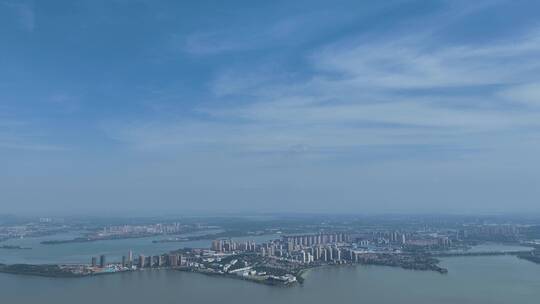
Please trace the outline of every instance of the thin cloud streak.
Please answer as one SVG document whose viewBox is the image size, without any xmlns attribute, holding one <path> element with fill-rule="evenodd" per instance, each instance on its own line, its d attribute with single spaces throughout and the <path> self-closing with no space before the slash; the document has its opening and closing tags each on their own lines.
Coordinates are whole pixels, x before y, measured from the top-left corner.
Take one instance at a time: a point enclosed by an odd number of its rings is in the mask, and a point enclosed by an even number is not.
<svg viewBox="0 0 540 304">
<path fill-rule="evenodd" d="M 533 59 L 539 57 L 540 42 L 535 31 L 518 40 L 500 42 L 490 45 L 461 45 L 427 50 L 416 46 L 429 44 L 424 35 L 416 35 L 393 41 L 338 42 L 315 51 L 308 57 L 315 73 L 307 78 L 293 81 L 279 73 L 254 73 L 253 69 L 229 70 L 218 76 L 212 86 L 217 99 L 245 98 L 250 102 L 224 107 L 212 102 L 212 107 L 201 107 L 196 110 L 207 118 L 164 122 L 136 122 L 107 130 L 115 139 L 141 147 L 154 149 L 177 147 L 233 147 L 241 151 L 285 151 L 300 144 L 318 151 L 353 149 L 357 146 L 403 144 L 446 145 L 450 147 L 477 149 L 490 133 L 540 127 L 540 112 L 518 107 L 514 109 L 499 106 L 508 103 L 509 93 L 502 99 L 500 91 L 522 88 L 521 83 L 535 80 L 539 66 L 525 62 L 523 58 Z M 484 95 L 488 102 L 466 94 L 450 97 L 398 94 L 410 90 L 452 89 L 458 87 L 491 87 Z M 483 108 L 473 108 L 474 102 L 488 104 Z"/>
<path fill-rule="evenodd" d="M 50 136 L 45 135 L 43 131 L 36 131 L 36 126 L 32 122 L 10 118 L 6 116 L 0 116 L 0 151 L 6 150 L 23 151 L 63 151 L 67 150 L 67 147 L 60 145 L 50 144 Z"/>
<path fill-rule="evenodd" d="M 5 1 L 0 3 L 7 7 L 11 9 L 16 13 L 18 18 L 19 24 L 23 29 L 29 32 L 33 32 L 35 28 L 35 14 L 34 7 L 32 2 L 22 1 Z"/>
</svg>

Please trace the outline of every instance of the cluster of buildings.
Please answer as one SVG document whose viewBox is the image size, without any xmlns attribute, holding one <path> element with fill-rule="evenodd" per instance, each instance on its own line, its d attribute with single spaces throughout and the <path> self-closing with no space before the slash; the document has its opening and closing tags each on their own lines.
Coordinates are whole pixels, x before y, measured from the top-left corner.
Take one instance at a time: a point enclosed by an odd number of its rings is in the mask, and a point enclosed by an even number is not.
<svg viewBox="0 0 540 304">
<path fill-rule="evenodd" d="M 113 268 L 119 270 L 131 270 L 147 268 L 154 268 L 169 267 L 173 268 L 186 265 L 186 259 L 182 255 L 175 253 L 164 254 L 151 256 L 139 255 L 138 258 L 134 258 L 132 250 L 131 252 L 130 250 L 127 256 L 122 256 L 121 263 L 107 263 L 105 254 L 98 257 L 92 257 L 91 262 L 91 267 L 98 269 L 109 269 Z"/>
<path fill-rule="evenodd" d="M 349 234 L 341 233 L 320 233 L 314 234 L 283 236 L 281 240 L 276 240 L 260 244 L 259 245 L 254 242 L 238 242 L 226 239 L 212 241 L 211 250 L 220 253 L 237 253 L 241 252 L 246 253 L 256 253 L 264 257 L 273 257 L 286 259 L 302 263 L 311 263 L 316 261 L 327 262 L 333 262 L 342 261 L 343 247 L 350 246 L 351 238 Z"/>
<path fill-rule="evenodd" d="M 398 249 L 406 247 L 436 247 L 443 248 L 451 246 L 456 239 L 445 234 L 433 233 L 404 232 L 398 231 L 384 231 L 382 232 L 374 232 L 367 234 L 357 234 L 354 238 L 357 245 L 363 248 L 371 248 L 375 247 L 384 248 L 384 247 Z"/>
<path fill-rule="evenodd" d="M 350 263 L 361 263 L 396 266 L 413 269 L 445 271 L 428 259 L 420 261 L 414 254 L 407 253 L 411 247 L 420 247 L 428 249 L 450 248 L 459 235 L 444 234 L 444 232 L 434 232 L 424 231 L 410 232 L 377 230 L 363 233 L 320 233 L 283 236 L 279 239 L 257 244 L 253 241 L 235 241 L 231 239 L 219 239 L 213 240 L 209 249 L 189 249 L 153 256 L 139 255 L 136 259 L 131 250 L 120 262 L 108 264 L 105 255 L 92 258 L 90 272 L 94 273 L 124 271 L 151 268 L 174 268 L 209 273 L 236 275 L 255 280 L 276 281 L 291 283 L 295 280 L 299 269 L 318 265 Z M 480 234 L 512 235 L 516 233 L 514 228 L 497 226 L 499 227 L 480 228 L 473 233 Z M 178 223 L 166 226 L 154 226 L 149 230 L 141 230 L 148 232 L 174 232 L 181 228 Z M 124 228 L 120 230 L 126 232 L 141 231 L 140 228 Z M 107 231 L 113 232 L 120 227 Z"/>
<path fill-rule="evenodd" d="M 462 239 L 467 239 L 491 241 L 515 241 L 520 239 L 520 226 L 507 224 L 500 225 L 492 224 L 488 224 L 484 225 L 469 225 L 460 231 Z"/>
<path fill-rule="evenodd" d="M 99 233 L 100 236 L 119 235 L 127 235 L 131 234 L 140 235 L 172 234 L 177 234 L 183 231 L 184 227 L 181 223 L 175 222 L 177 223 L 163 224 L 159 223 L 155 224 L 143 225 L 131 225 L 111 226 L 107 226 L 102 229 Z"/>
<path fill-rule="evenodd" d="M 256 252 L 257 247 L 254 241 L 248 242 L 238 242 L 228 239 L 219 239 L 212 241 L 211 250 L 223 253 L 239 251 L 248 252 Z"/>
<path fill-rule="evenodd" d="M 288 235 L 278 239 L 259 244 L 252 241 L 236 241 L 229 239 L 221 239 L 213 240 L 210 249 L 184 249 L 166 254 L 150 256 L 139 255 L 136 259 L 131 251 L 121 259 L 121 263 L 107 263 L 105 255 L 93 257 L 89 269 L 90 274 L 136 270 L 148 268 L 169 268 L 206 273 L 238 276 L 246 279 L 268 283 L 290 284 L 295 282 L 300 270 L 314 266 L 330 264 L 360 263 L 395 266 L 400 266 L 404 268 L 443 271 L 429 259 L 417 260 L 418 256 L 407 254 L 401 254 L 408 245 L 429 246 L 433 244 L 444 245 L 450 244 L 450 239 L 446 237 L 438 237 L 418 238 L 418 235 L 404 233 L 397 231 L 371 233 L 371 236 L 345 233 L 321 233 L 298 235 Z"/>
<path fill-rule="evenodd" d="M 383 231 L 364 235 L 345 233 L 321 233 L 284 236 L 280 239 L 258 244 L 253 241 L 235 241 L 231 239 L 217 239 L 212 241 L 210 250 L 200 251 L 200 256 L 209 256 L 217 258 L 239 254 L 254 254 L 263 258 L 277 259 L 299 264 L 313 264 L 359 262 L 370 254 L 385 253 L 400 253 L 405 246 L 451 246 L 452 240 L 446 236 L 437 236 L 421 237 L 413 234 L 396 231 Z M 128 255 L 122 257 L 122 261 L 111 265 L 119 266 L 123 269 L 136 269 L 170 267 L 174 268 L 184 266 L 189 267 L 200 265 L 195 257 L 199 255 L 187 250 L 186 254 L 173 253 L 151 256 L 139 255 L 136 259 L 130 250 Z M 111 267 L 106 261 L 106 257 L 103 255 L 99 257 L 93 257 L 91 266 L 103 269 Z M 230 269 L 224 269 L 225 273 Z"/>
<path fill-rule="evenodd" d="M 282 239 L 285 244 L 287 244 L 287 248 L 294 249 L 294 246 L 303 246 L 322 245 L 340 243 L 345 243 L 350 241 L 350 237 L 349 234 L 341 233 L 321 233 L 317 234 L 299 235 L 288 236 L 284 236 Z"/>
<path fill-rule="evenodd" d="M 238 242 L 228 239 L 220 239 L 212 241 L 211 250 L 220 253 L 249 252 L 258 253 L 262 256 L 287 258 L 304 262 L 319 260 L 330 261 L 339 260 L 341 255 L 341 250 L 337 244 L 344 245 L 350 243 L 350 235 L 343 233 L 320 233 L 318 234 L 297 235 L 291 236 L 285 236 L 280 240 L 276 240 L 258 245 L 254 242 Z"/>
<path fill-rule="evenodd" d="M 45 236 L 63 232 L 67 231 L 67 227 L 63 225 L 58 223 L 52 219 L 47 219 L 51 221 L 42 221 L 30 223 L 22 225 L 0 225 L 0 241 L 4 241 L 10 239 Z"/>
<path fill-rule="evenodd" d="M 422 235 L 397 231 L 383 231 L 366 234 L 334 233 L 322 233 L 284 236 L 280 239 L 258 244 L 251 242 L 238 242 L 228 239 L 212 240 L 211 250 L 217 253 L 225 254 L 230 253 L 256 253 L 263 257 L 268 257 L 282 259 L 304 264 L 319 263 L 319 264 L 330 263 L 358 262 L 370 254 L 385 253 L 401 253 L 405 247 L 415 246 L 422 247 L 448 247 L 452 245 L 452 240 L 446 235 Z"/>
</svg>

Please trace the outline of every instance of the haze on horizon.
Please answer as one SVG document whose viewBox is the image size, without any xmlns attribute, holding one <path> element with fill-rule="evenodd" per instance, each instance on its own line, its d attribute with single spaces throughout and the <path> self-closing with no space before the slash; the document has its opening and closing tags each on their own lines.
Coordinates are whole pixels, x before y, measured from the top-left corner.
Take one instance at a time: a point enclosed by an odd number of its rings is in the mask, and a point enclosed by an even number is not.
<svg viewBox="0 0 540 304">
<path fill-rule="evenodd" d="M 99 213 L 220 212 L 291 212 L 490 213 L 494 212 L 537 213 L 540 194 L 540 1 L 291 1 L 265 2 L 239 1 L 30 1 L 0 0 L 0 213 Z"/>
</svg>

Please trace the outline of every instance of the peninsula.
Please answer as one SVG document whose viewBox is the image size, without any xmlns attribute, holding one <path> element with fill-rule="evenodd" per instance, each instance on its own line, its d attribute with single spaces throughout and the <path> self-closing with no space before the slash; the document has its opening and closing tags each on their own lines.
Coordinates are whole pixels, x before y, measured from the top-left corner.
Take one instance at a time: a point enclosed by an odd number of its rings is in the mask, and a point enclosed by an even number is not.
<svg viewBox="0 0 540 304">
<path fill-rule="evenodd" d="M 323 266 L 346 265 L 382 265 L 414 270 L 433 271 L 446 274 L 446 269 L 439 266 L 436 258 L 424 253 L 411 253 L 398 250 L 372 250 L 355 246 L 355 241 L 347 233 L 320 233 L 300 236 L 284 236 L 280 239 L 261 244 L 253 242 L 239 242 L 228 239 L 219 239 L 212 241 L 211 249 L 181 249 L 161 255 L 149 256 L 140 255 L 134 259 L 131 251 L 118 263 L 107 263 L 105 255 L 92 258 L 91 264 L 69 265 L 0 265 L 0 272 L 18 274 L 57 277 L 78 277 L 154 269 L 167 269 L 234 278 L 276 286 L 291 286 L 303 282 L 302 274 L 308 269 Z"/>
</svg>

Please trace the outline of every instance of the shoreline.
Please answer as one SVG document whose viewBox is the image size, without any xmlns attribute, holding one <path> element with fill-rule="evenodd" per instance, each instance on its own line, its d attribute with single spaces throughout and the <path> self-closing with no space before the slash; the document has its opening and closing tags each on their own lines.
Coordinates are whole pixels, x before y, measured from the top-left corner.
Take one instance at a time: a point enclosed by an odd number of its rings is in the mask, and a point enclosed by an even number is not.
<svg viewBox="0 0 540 304">
<path fill-rule="evenodd" d="M 173 266 L 166 265 L 155 265 L 150 268 L 142 268 L 116 263 L 110 263 L 101 268 L 82 263 L 76 264 L 4 264 L 0 263 L 0 273 L 19 275 L 47 277 L 54 278 L 76 278 L 141 271 L 168 270 L 196 273 L 212 276 L 224 277 L 272 286 L 287 287 L 303 284 L 308 278 L 310 271 L 316 268 L 344 266 L 383 266 L 407 270 L 426 271 L 432 271 L 447 275 L 448 270 L 439 258 L 468 257 L 512 256 L 540 265 L 540 252 L 531 249 L 521 251 L 515 250 L 476 252 L 445 252 L 415 253 L 405 252 L 396 254 L 386 253 L 368 253 L 353 260 L 336 260 L 328 262 L 314 262 L 293 266 L 289 265 L 290 268 L 283 268 L 276 265 L 277 261 L 289 261 L 278 259 L 269 259 L 259 255 L 242 253 L 230 255 L 230 259 L 244 259 L 244 263 L 248 267 L 248 263 L 254 265 L 241 272 L 222 270 L 199 262 Z M 201 254 L 196 250 L 187 254 Z M 10 249 L 24 249 L 22 248 L 8 248 Z M 232 265 L 237 261 L 233 260 Z"/>
<path fill-rule="evenodd" d="M 239 276 L 234 274 L 224 273 L 223 274 L 204 271 L 200 271 L 189 269 L 183 269 L 177 268 L 179 269 L 164 269 L 166 270 L 183 272 L 196 274 L 213 277 L 220 277 L 230 279 L 245 281 L 254 283 L 264 285 L 275 287 L 281 287 L 285 288 L 292 287 L 298 284 L 302 284 L 299 282 L 291 283 L 287 283 L 274 281 L 270 281 L 267 279 L 260 279 L 260 280 L 252 278 Z"/>
<path fill-rule="evenodd" d="M 271 286 L 290 287 L 298 284 L 301 285 L 305 282 L 311 270 L 318 268 L 349 266 L 382 266 L 395 268 L 399 268 L 405 270 L 428 271 L 434 271 L 443 274 L 448 273 L 447 269 L 434 265 L 428 265 L 431 267 L 421 268 L 411 268 L 404 265 L 400 265 L 373 263 L 336 263 L 332 264 L 308 265 L 292 274 L 295 279 L 293 282 L 280 279 L 278 275 L 266 275 L 257 277 L 243 276 L 231 273 L 220 273 L 205 269 L 182 267 L 170 268 L 172 267 L 150 268 L 110 271 L 90 272 L 75 272 L 75 269 L 79 270 L 88 265 L 78 265 L 44 264 L 39 265 L 29 264 L 14 264 L 8 265 L 4 264 L 0 264 L 0 273 L 28 276 L 35 276 L 55 278 L 78 278 L 127 273 L 142 271 L 168 270 L 195 273 L 212 276 L 237 279 Z"/>
<path fill-rule="evenodd" d="M 297 280 L 292 283 L 285 283 L 280 281 L 264 279 L 256 279 L 228 273 L 216 273 L 209 271 L 204 271 L 187 268 L 145 268 L 141 269 L 111 272 L 100 272 L 85 274 L 79 274 L 61 270 L 63 265 L 44 265 L 16 264 L 10 265 L 0 264 L 0 273 L 12 275 L 22 276 L 71 279 L 76 278 L 86 278 L 105 275 L 122 274 L 149 271 L 177 271 L 181 272 L 192 273 L 209 276 L 226 278 L 250 282 L 275 287 L 292 287 L 304 284 L 308 278 L 311 271 L 320 268 L 320 269 L 347 266 L 356 268 L 360 266 L 378 266 L 402 269 L 408 271 L 432 271 L 439 272 L 434 270 L 411 269 L 398 266 L 364 263 L 345 263 L 341 264 L 314 265 L 304 268 L 298 271 L 295 275 Z M 39 269 L 48 269 L 52 272 L 27 271 L 14 270 L 6 269 L 6 267 L 15 267 L 13 266 L 30 267 L 36 267 Z M 527 256 L 513 255 L 522 260 L 528 261 L 536 264 L 540 264 L 540 257 L 533 256 L 535 260 L 531 259 Z M 484 255 L 477 255 L 472 257 L 489 257 L 497 255 L 486 254 Z M 447 258 L 461 257 L 459 256 L 447 256 Z M 505 254 L 498 254 L 500 256 Z"/>
</svg>

